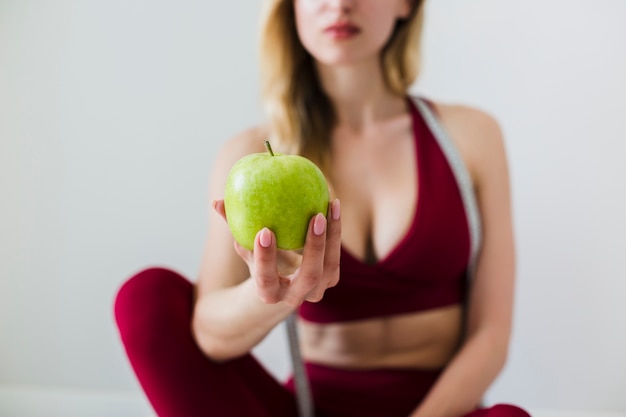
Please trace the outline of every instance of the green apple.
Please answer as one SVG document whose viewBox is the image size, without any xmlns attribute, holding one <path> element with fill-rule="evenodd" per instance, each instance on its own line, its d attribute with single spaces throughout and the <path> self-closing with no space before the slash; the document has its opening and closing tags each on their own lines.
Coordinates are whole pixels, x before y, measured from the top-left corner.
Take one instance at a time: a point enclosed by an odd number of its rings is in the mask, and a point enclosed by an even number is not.
<svg viewBox="0 0 626 417">
<path fill-rule="evenodd" d="M 225 209 L 228 225 L 236 241 L 242 246 L 248 249 L 253 249 L 255 236 L 264 226 L 275 232 L 277 248 L 290 250 L 303 248 L 310 218 L 319 213 L 326 215 L 329 202 L 329 192 L 326 180 L 322 172 L 312 161 L 302 156 L 274 153 L 266 140 L 267 152 L 248 155 L 237 161 L 228 174 L 224 198 Z"/>
</svg>

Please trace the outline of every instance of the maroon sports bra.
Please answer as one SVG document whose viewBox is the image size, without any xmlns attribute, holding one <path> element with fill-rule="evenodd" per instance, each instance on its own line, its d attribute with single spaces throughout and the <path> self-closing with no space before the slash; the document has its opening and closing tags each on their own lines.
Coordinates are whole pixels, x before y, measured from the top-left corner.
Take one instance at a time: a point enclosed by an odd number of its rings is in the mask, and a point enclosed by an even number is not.
<svg viewBox="0 0 626 417">
<path fill-rule="evenodd" d="M 342 247 L 339 284 L 326 290 L 323 300 L 317 303 L 304 302 L 299 309 L 299 314 L 304 320 L 320 323 L 340 322 L 422 311 L 457 304 L 464 302 L 467 285 L 466 275 L 470 258 L 470 238 L 467 218 L 459 188 L 450 166 L 437 141 L 421 115 L 412 99 L 408 99 L 412 121 L 416 152 L 418 187 L 419 192 L 412 222 L 407 232 L 388 255 L 374 264 L 364 263 Z"/>
</svg>

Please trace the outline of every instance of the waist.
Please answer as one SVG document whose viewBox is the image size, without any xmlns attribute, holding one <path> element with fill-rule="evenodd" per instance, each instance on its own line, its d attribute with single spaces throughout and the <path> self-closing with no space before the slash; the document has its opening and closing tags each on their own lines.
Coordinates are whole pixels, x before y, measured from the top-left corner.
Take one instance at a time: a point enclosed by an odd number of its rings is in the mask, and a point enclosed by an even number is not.
<svg viewBox="0 0 626 417">
<path fill-rule="evenodd" d="M 302 354 L 306 361 L 317 364 L 348 369 L 375 369 L 386 368 L 431 369 L 444 367 L 455 353 L 461 340 L 462 320 L 463 312 L 460 304 L 413 313 L 346 322 L 321 324 L 300 320 L 300 329 Z"/>
<path fill-rule="evenodd" d="M 318 416 L 371 417 L 405 417 L 411 413 L 423 399 L 434 384 L 441 373 L 440 369 L 425 370 L 417 369 L 400 369 L 350 370 L 335 368 L 306 362 L 306 370 Z M 289 379 L 286 383 L 286 388 L 295 393 L 294 379 Z"/>
</svg>

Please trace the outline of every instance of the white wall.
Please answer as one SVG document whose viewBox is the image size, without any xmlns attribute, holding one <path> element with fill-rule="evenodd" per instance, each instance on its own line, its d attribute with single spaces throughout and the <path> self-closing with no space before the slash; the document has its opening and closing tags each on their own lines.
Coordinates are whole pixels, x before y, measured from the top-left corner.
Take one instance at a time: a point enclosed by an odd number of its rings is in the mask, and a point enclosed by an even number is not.
<svg viewBox="0 0 626 417">
<path fill-rule="evenodd" d="M 506 135 L 511 164 L 519 266 L 515 329 L 509 365 L 486 399 L 500 399 L 547 408 L 626 409 L 626 292 L 626 275 L 623 264 L 626 242 L 626 164 L 622 163 L 626 149 L 626 25 L 626 2 L 617 0 L 585 1 L 578 0 L 506 1 L 499 0 L 449 1 L 431 2 L 426 43 L 426 66 L 421 83 L 424 91 L 441 98 L 476 104 L 498 116 Z"/>
<path fill-rule="evenodd" d="M 197 269 L 206 225 L 206 181 L 217 147 L 226 137 L 259 120 L 255 35 L 259 2 L 161 1 L 0 0 L 0 384 L 23 384 L 129 390 L 138 390 L 113 327 L 112 302 L 115 291 L 126 276 L 147 265 L 158 264 L 170 266 L 193 278 Z M 507 0 L 431 0 L 428 6 L 423 76 L 414 89 L 441 100 L 474 104 L 496 115 L 504 129 L 510 154 L 519 260 L 515 329 L 509 365 L 488 395 L 488 401 L 510 401 L 534 408 L 626 410 L 626 333 L 624 329 L 626 282 L 621 257 L 626 250 L 626 164 L 620 163 L 625 152 L 626 106 L 625 1 L 533 0 L 518 2 Z M 284 375 L 288 368 L 282 328 L 257 350 L 276 375 Z"/>
</svg>

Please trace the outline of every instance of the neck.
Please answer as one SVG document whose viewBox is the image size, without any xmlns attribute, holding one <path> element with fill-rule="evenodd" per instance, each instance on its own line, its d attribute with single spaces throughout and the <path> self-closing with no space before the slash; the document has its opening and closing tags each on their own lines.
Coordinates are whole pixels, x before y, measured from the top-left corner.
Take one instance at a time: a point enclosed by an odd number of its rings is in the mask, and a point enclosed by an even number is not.
<svg viewBox="0 0 626 417">
<path fill-rule="evenodd" d="M 343 125 L 359 131 L 367 124 L 381 120 L 397 114 L 405 109 L 404 98 L 392 93 L 385 84 L 380 64 L 376 59 L 369 62 L 351 65 L 333 66 L 328 66 L 318 63 L 317 67 L 322 87 L 334 105 L 339 125 Z"/>
</svg>

